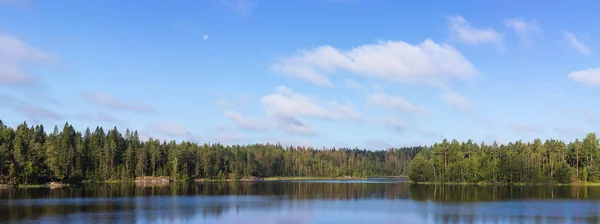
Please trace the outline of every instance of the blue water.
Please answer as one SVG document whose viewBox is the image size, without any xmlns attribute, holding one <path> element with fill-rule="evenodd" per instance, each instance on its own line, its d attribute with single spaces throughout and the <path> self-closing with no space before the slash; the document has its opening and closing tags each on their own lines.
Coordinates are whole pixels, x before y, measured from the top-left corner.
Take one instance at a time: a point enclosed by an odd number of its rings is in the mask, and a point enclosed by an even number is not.
<svg viewBox="0 0 600 224">
<path fill-rule="evenodd" d="M 154 187 L 117 184 L 94 185 L 57 189 L 26 189 L 0 190 L 0 222 L 5 223 L 262 223 L 438 223 L 600 223 L 600 187 L 525 187 L 441 186 L 413 185 L 401 180 L 377 180 L 350 180 L 286 181 L 251 183 L 183 183 Z"/>
</svg>

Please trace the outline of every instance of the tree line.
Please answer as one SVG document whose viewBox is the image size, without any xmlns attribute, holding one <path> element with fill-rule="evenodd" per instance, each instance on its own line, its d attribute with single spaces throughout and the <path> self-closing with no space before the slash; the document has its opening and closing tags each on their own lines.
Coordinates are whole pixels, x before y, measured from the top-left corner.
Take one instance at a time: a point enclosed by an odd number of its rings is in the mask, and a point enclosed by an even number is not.
<svg viewBox="0 0 600 224">
<path fill-rule="evenodd" d="M 471 140 L 460 143 L 456 140 L 448 141 L 446 140 L 420 151 L 412 161 L 410 165 L 409 176 L 415 182 L 468 182 L 475 183 L 479 182 L 496 183 L 566 183 L 582 181 L 587 182 L 600 182 L 600 142 L 595 133 L 588 133 L 583 140 L 577 139 L 572 142 L 567 143 L 563 141 L 551 139 L 543 142 L 539 139 L 529 142 L 518 141 L 500 145 L 495 142 L 491 145 L 483 143 L 475 144 Z"/>
<path fill-rule="evenodd" d="M 374 151 L 344 148 L 326 148 L 320 149 L 296 146 L 283 146 L 279 144 L 258 144 L 226 146 L 218 143 L 212 144 L 200 144 L 187 141 L 180 142 L 151 139 L 144 141 L 140 139 L 137 131 L 126 130 L 124 134 L 115 128 L 105 131 L 99 126 L 93 131 L 88 128 L 82 133 L 76 130 L 67 122 L 60 131 L 56 125 L 51 133 L 46 133 L 43 125 L 30 126 L 25 122 L 14 128 L 5 126 L 0 119 L 0 183 L 31 184 L 53 181 L 73 182 L 86 181 L 130 180 L 143 176 L 169 176 L 177 180 L 210 179 L 237 179 L 248 176 L 265 177 L 298 177 L 393 176 L 407 174 L 411 159 L 424 147 L 393 148 L 386 150 Z"/>
</svg>

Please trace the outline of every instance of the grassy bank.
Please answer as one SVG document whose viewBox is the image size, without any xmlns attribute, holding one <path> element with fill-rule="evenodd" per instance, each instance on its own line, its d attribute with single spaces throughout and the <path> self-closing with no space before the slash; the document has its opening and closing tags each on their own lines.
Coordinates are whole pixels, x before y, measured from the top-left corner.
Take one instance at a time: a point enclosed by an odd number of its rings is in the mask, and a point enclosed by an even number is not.
<svg viewBox="0 0 600 224">
<path fill-rule="evenodd" d="M 18 188 L 47 188 L 50 186 L 46 184 L 20 184 L 19 183 Z"/>
<path fill-rule="evenodd" d="M 409 177 L 404 175 L 400 175 L 398 176 L 377 176 L 367 177 L 370 178 L 407 178 Z"/>
<path fill-rule="evenodd" d="M 254 179 L 246 177 L 239 179 L 212 179 L 190 180 L 173 180 L 170 182 L 237 182 L 249 182 L 272 181 L 296 181 L 300 180 L 304 181 L 317 180 L 366 180 L 369 178 L 408 178 L 405 176 L 374 176 L 372 177 L 272 177 L 258 178 Z M 56 182 L 64 186 L 84 184 L 84 185 L 93 184 L 142 184 L 144 183 L 136 183 L 134 179 L 124 179 L 122 180 L 114 180 L 96 181 L 86 180 L 79 182 L 66 182 L 64 183 Z M 15 187 L 22 188 L 46 188 L 50 187 L 49 183 L 47 184 L 20 184 Z M 417 183 L 420 184 L 440 184 L 438 183 Z M 152 182 L 148 182 L 148 184 L 152 184 Z"/>
<path fill-rule="evenodd" d="M 480 182 L 476 183 L 468 182 L 417 182 L 419 183 L 412 182 L 412 183 L 420 185 L 468 185 L 491 186 L 600 186 L 600 183 L 592 182 L 586 182 L 566 183 L 568 184 L 560 183 L 524 183 L 520 182 L 514 183 L 498 183 Z"/>
<path fill-rule="evenodd" d="M 368 178 L 357 178 L 337 177 L 267 177 L 263 179 L 265 180 L 263 181 L 277 181 L 298 180 L 365 180 Z"/>
</svg>

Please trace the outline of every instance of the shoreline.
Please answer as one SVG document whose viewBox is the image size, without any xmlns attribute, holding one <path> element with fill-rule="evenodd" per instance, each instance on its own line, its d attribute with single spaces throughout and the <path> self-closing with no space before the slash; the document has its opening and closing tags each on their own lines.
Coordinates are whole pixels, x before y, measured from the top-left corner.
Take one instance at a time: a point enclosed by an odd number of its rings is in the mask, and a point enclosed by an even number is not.
<svg viewBox="0 0 600 224">
<path fill-rule="evenodd" d="M 414 182 L 410 181 L 411 184 L 422 185 L 467 185 L 490 186 L 600 186 L 600 183 L 594 182 L 585 182 L 569 183 L 565 184 L 561 183 L 520 183 L 522 182 L 516 183 L 494 183 L 480 182 L 476 183 L 468 182 Z"/>
<path fill-rule="evenodd" d="M 265 180 L 263 181 L 281 181 L 300 180 L 366 180 L 369 178 L 377 178 L 375 177 L 267 177 L 263 179 Z"/>
<path fill-rule="evenodd" d="M 235 180 L 233 179 L 208 179 L 186 180 L 171 180 L 168 182 L 163 182 L 157 183 L 151 179 L 147 181 L 136 181 L 135 179 L 117 180 L 97 181 L 65 182 L 55 182 L 43 184 L 20 184 L 16 185 L 4 184 L 0 184 L 0 189 L 11 189 L 40 188 L 48 188 L 53 189 L 69 187 L 80 185 L 97 184 L 125 184 L 146 185 L 150 186 L 154 185 L 158 186 L 176 182 L 200 183 L 209 182 L 225 182 L 248 183 L 264 182 L 285 181 L 300 181 L 323 180 L 365 180 L 377 178 L 409 178 L 406 176 L 383 176 L 361 177 L 353 177 L 348 176 L 344 177 L 276 177 L 250 178 L 246 177 Z M 405 182 L 416 185 L 448 185 L 465 186 L 469 185 L 484 186 L 600 186 L 600 182 L 578 182 L 565 184 L 559 183 L 496 183 L 480 182 L 476 183 L 468 182 L 415 182 L 408 180 Z"/>
<path fill-rule="evenodd" d="M 247 177 L 236 180 L 232 179 L 210 179 L 188 180 L 171 180 L 167 183 L 178 182 L 202 183 L 205 182 L 262 182 L 285 181 L 295 181 L 302 180 L 300 181 L 323 180 L 366 180 L 372 178 L 409 178 L 406 176 L 383 176 L 361 177 L 356 177 L 346 176 L 344 177 L 275 177 L 253 178 L 249 178 Z M 42 184 L 34 184 L 2 185 L 0 189 L 33 188 L 55 188 L 70 187 L 73 185 L 100 184 L 120 184 L 127 183 L 125 184 L 155 185 L 166 184 L 162 182 L 158 183 L 152 180 L 163 178 L 165 177 L 151 177 L 146 181 L 142 181 L 134 179 L 117 180 L 95 181 L 86 180 L 79 182 L 57 182 Z M 428 184 L 434 184 L 433 182 Z"/>
</svg>

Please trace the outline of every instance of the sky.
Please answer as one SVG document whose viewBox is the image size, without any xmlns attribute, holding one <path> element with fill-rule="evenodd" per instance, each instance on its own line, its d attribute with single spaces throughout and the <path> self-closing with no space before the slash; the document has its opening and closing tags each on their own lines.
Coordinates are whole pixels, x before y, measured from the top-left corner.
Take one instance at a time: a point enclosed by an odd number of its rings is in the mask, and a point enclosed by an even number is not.
<svg viewBox="0 0 600 224">
<path fill-rule="evenodd" d="M 48 132 L 69 122 L 79 131 L 97 127 L 137 130 L 142 138 L 229 144 L 275 143 L 321 147 L 354 147 L 372 149 L 430 144 L 450 139 L 506 143 L 517 140 L 530 141 L 536 138 L 570 141 L 599 130 L 600 118 L 600 22 L 597 16 L 600 6 L 596 1 L 551 2 L 538 0 L 447 1 L 325 0 L 236 0 L 74 1 L 0 0 L 0 120 L 13 128 L 25 121 L 30 125 L 43 124 Z"/>
</svg>

